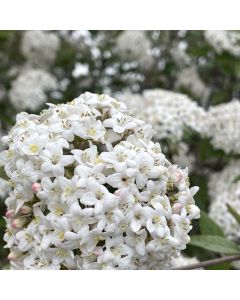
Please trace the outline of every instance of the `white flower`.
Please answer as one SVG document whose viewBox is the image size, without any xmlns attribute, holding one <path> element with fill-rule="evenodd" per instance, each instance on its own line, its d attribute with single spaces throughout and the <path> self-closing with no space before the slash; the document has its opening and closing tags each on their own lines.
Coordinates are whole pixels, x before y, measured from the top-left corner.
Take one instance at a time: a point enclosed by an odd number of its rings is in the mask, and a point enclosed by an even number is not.
<svg viewBox="0 0 240 300">
<path fill-rule="evenodd" d="M 53 248 L 55 249 L 50 249 L 49 252 L 51 253 L 52 257 L 52 261 L 53 265 L 58 266 L 62 264 L 63 265 L 68 269 L 75 269 L 76 265 L 75 264 L 73 251 L 60 248 Z"/>
<path fill-rule="evenodd" d="M 157 236 L 162 238 L 170 235 L 169 229 L 167 225 L 167 221 L 165 215 L 161 212 L 156 211 L 152 216 L 152 218 L 147 221 L 147 228 L 152 236 L 154 237 L 158 237 Z"/>
<path fill-rule="evenodd" d="M 23 154 L 28 155 L 38 155 L 41 151 L 46 143 L 47 139 L 46 136 L 37 137 L 39 136 L 36 134 L 35 134 L 27 138 L 22 142 L 19 143 L 19 149 Z"/>
<path fill-rule="evenodd" d="M 84 184 L 84 183 L 86 180 L 86 178 L 91 178 L 97 180 L 100 184 L 104 184 L 106 182 L 106 178 L 104 174 L 102 173 L 104 166 L 104 164 L 100 163 L 91 168 L 89 167 L 80 165 L 75 168 L 74 173 L 74 174 L 78 175 L 81 179 L 79 181 L 79 185 Z"/>
<path fill-rule="evenodd" d="M 21 231 L 19 231 L 16 235 L 16 239 L 19 241 L 18 248 L 20 251 L 25 252 L 31 248 L 32 247 L 33 247 L 36 242 L 34 234 L 32 231 L 33 231 L 33 228 L 28 229 L 28 228 Z"/>
<path fill-rule="evenodd" d="M 49 177 L 44 177 L 41 179 L 41 183 L 42 191 L 40 191 L 37 195 L 38 198 L 42 200 L 48 200 L 50 204 L 50 201 L 54 201 L 58 200 L 61 193 L 61 191 L 57 178 L 56 180 L 55 178 L 53 182 Z"/>
<path fill-rule="evenodd" d="M 145 241 L 147 237 L 147 233 L 145 229 L 143 229 L 139 231 L 135 233 L 134 233 L 130 231 L 127 232 L 127 237 L 126 235 L 125 240 L 126 244 L 136 249 L 136 252 L 141 256 L 145 255 L 146 248 Z"/>
<path fill-rule="evenodd" d="M 135 128 L 137 125 L 133 118 L 131 118 L 131 117 L 121 113 L 115 113 L 112 118 L 108 119 L 105 120 L 103 124 L 104 124 L 105 127 L 109 128 L 113 128 L 113 132 L 114 131 L 121 134 L 122 133 L 126 130 Z"/>
<path fill-rule="evenodd" d="M 64 202 L 68 202 L 66 203 L 71 204 L 73 203 L 77 200 L 79 196 L 79 192 L 77 188 L 78 176 L 74 176 L 70 179 L 68 179 L 62 176 L 63 177 L 58 177 L 59 187 L 60 185 L 61 191 L 61 201 Z"/>
<path fill-rule="evenodd" d="M 93 208 L 87 208 L 81 209 L 80 205 L 79 204 L 75 202 L 70 206 L 69 213 L 69 218 L 71 218 L 73 231 L 78 234 L 87 228 L 88 230 L 88 225 L 94 224 L 96 222 L 96 218 L 92 216 L 94 215 Z"/>
<path fill-rule="evenodd" d="M 112 152 L 102 152 L 99 158 L 105 162 L 107 162 L 111 165 L 113 165 L 115 170 L 121 172 L 124 168 L 126 165 L 127 161 L 131 160 L 134 156 L 136 153 L 134 150 L 128 149 L 122 145 L 119 144 L 114 147 Z"/>
<path fill-rule="evenodd" d="M 41 168 L 43 172 L 52 174 L 54 176 L 63 176 L 64 174 L 64 167 L 71 165 L 74 161 L 75 161 L 73 156 L 71 155 L 63 155 L 63 149 L 56 145 L 52 144 L 51 144 L 47 146 L 46 146 L 39 156 L 42 160 L 43 162 Z"/>
<path fill-rule="evenodd" d="M 93 119 L 89 119 L 84 122 L 85 123 L 76 124 L 74 128 L 74 131 L 76 135 L 84 139 L 91 139 L 94 141 L 100 141 L 102 140 L 104 136 L 106 131 L 101 121 L 97 121 Z"/>
<path fill-rule="evenodd" d="M 191 228 L 191 220 L 199 217 L 199 210 L 195 205 L 193 197 L 197 189 L 189 187 L 187 169 L 183 170 L 167 161 L 159 144 L 154 144 L 151 140 L 151 127 L 128 114 L 125 105 L 108 96 L 85 93 L 69 103 L 57 105 L 50 104 L 49 109 L 42 112 L 39 116 L 22 113 L 18 115 L 16 124 L 2 140 L 9 148 L 1 153 L 1 158 L 5 171 L 11 182 L 11 189 L 6 200 L 7 211 L 6 216 L 7 229 L 4 239 L 10 250 L 9 258 L 13 269 L 160 269 L 168 267 L 172 258 L 178 255 L 190 240 L 188 233 Z"/>
<path fill-rule="evenodd" d="M 136 176 L 136 184 L 139 189 L 143 188 L 146 183 L 147 183 L 148 179 L 158 178 L 161 174 L 163 174 L 166 169 L 162 166 L 154 166 L 154 160 L 149 154 L 145 153 L 137 153 L 134 160 L 135 163 L 132 168 L 128 168 L 126 171 L 126 175 L 130 177 L 135 176 Z"/>
<path fill-rule="evenodd" d="M 146 225 L 148 220 L 150 219 L 153 213 L 153 209 L 152 209 L 149 207 L 144 207 L 139 203 L 138 203 L 134 205 L 134 206 L 128 214 L 127 217 L 128 218 L 130 219 L 130 227 L 133 232 L 135 232 L 140 231 L 141 227 Z"/>
<path fill-rule="evenodd" d="M 75 159 L 80 166 L 83 165 L 90 166 L 90 167 L 94 166 L 97 160 L 97 147 L 90 142 L 89 143 L 89 148 L 88 148 L 84 150 L 72 150 L 71 153 L 73 153 Z"/>
<path fill-rule="evenodd" d="M 80 202 L 85 205 L 89 206 L 94 205 L 94 210 L 95 214 L 98 214 L 109 208 L 113 208 L 117 206 L 118 202 L 116 196 L 110 193 L 106 187 L 100 184 L 96 181 L 93 179 L 87 179 L 86 182 L 86 193 L 80 198 Z"/>
<path fill-rule="evenodd" d="M 112 262 L 114 266 L 114 264 L 119 264 L 122 258 L 122 256 L 132 256 L 132 252 L 131 247 L 128 247 L 123 241 L 123 237 L 119 236 L 116 237 L 112 238 L 107 238 L 106 241 L 106 251 L 104 251 L 103 257 L 103 261 L 107 263 Z"/>
</svg>

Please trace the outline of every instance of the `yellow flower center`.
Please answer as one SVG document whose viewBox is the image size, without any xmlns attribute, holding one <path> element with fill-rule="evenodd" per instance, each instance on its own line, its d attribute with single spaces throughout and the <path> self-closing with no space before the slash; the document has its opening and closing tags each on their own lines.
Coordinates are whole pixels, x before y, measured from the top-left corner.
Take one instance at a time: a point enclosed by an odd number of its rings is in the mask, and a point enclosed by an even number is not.
<svg viewBox="0 0 240 300">
<path fill-rule="evenodd" d="M 32 153 L 37 153 L 39 149 L 38 145 L 36 144 L 30 144 L 29 148 Z"/>
<path fill-rule="evenodd" d="M 58 235 L 59 240 L 64 240 L 64 232 L 60 232 Z"/>
<path fill-rule="evenodd" d="M 95 136 L 96 134 L 96 129 L 92 128 L 90 128 L 87 130 L 87 134 L 91 136 Z"/>
<path fill-rule="evenodd" d="M 62 208 L 58 207 L 55 209 L 55 213 L 58 217 L 59 216 L 63 215 L 63 212 Z"/>
</svg>

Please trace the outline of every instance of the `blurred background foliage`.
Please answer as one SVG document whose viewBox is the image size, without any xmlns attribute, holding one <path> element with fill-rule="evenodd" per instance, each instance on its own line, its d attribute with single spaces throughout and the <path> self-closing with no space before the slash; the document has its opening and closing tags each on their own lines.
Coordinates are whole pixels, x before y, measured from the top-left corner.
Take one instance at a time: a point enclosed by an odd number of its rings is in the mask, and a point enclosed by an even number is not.
<svg viewBox="0 0 240 300">
<path fill-rule="evenodd" d="M 33 61 L 28 61 L 27 52 L 22 51 L 24 31 L 0 31 L 0 118 L 2 135 L 8 131 L 15 122 L 16 115 L 20 110 L 11 94 L 14 82 L 21 73 L 29 69 L 42 69 L 53 75 L 58 84 L 55 89 L 46 92 L 47 98 L 43 103 L 39 103 L 34 110 L 27 107 L 21 110 L 38 113 L 46 107 L 45 102 L 51 102 L 56 103 L 69 101 L 86 91 L 113 94 L 120 92 L 140 93 L 147 89 L 160 88 L 186 94 L 206 109 L 210 106 L 227 102 L 234 98 L 240 98 L 240 60 L 238 56 L 223 50 L 219 54 L 208 42 L 203 31 L 144 31 L 145 38 L 143 42 L 139 40 L 133 41 L 140 52 L 145 50 L 141 48 L 141 43 L 145 43 L 148 53 L 151 57 L 151 62 L 146 61 L 146 66 L 139 63 L 140 58 L 124 57 L 119 50 L 121 46 L 119 41 L 122 31 L 52 31 L 46 33 L 55 35 L 59 43 L 53 60 L 43 68 Z M 184 138 L 195 157 L 195 166 L 190 178 L 191 184 L 199 186 L 200 190 L 196 197 L 197 205 L 207 213 L 210 202 L 207 185 L 209 172 L 222 170 L 229 160 L 237 155 L 227 155 L 221 150 L 214 149 L 207 139 L 203 139 L 196 133 L 188 132 Z M 220 257 L 220 253 L 205 250 L 190 245 L 185 252 L 190 256 L 203 260 Z M 7 264 L 6 257 L 8 252 L 4 247 L 3 237 L 5 223 L 3 218 L 0 218 L 0 268 Z M 191 235 L 201 233 L 201 224 L 195 220 Z M 43 43 L 43 48 L 38 55 L 48 56 L 51 47 Z M 4 199 L 0 201 L 0 215 L 3 216 L 5 212 Z M 40 40 L 32 43 L 32 51 L 34 52 L 41 44 Z M 230 263 L 217 266 L 214 268 L 230 268 Z M 173 154 L 170 148 L 167 154 L 171 160 Z M 23 91 L 29 87 L 22 86 Z"/>
</svg>

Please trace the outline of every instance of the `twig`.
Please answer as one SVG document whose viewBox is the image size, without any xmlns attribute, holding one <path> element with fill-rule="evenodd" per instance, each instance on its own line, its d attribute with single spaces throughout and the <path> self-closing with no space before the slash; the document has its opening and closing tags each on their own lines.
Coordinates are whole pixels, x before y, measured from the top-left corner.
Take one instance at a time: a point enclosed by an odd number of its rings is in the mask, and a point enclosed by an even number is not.
<svg viewBox="0 0 240 300">
<path fill-rule="evenodd" d="M 189 270 L 201 268 L 207 267 L 223 263 L 227 262 L 231 262 L 236 260 L 240 260 L 240 255 L 231 255 L 233 256 L 228 256 L 220 258 L 214 259 L 209 260 L 200 262 L 198 263 L 185 266 L 181 267 L 172 268 L 171 270 Z"/>
</svg>

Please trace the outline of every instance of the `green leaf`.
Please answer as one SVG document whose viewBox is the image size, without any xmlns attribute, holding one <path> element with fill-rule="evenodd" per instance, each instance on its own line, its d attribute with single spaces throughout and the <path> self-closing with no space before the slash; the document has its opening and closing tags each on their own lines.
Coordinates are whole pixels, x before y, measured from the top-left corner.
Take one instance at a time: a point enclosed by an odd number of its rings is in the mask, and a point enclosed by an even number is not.
<svg viewBox="0 0 240 300">
<path fill-rule="evenodd" d="M 200 230 L 202 235 L 214 235 L 224 237 L 224 234 L 220 226 L 213 221 L 208 215 L 206 212 L 202 211 L 201 210 L 200 226 Z"/>
<path fill-rule="evenodd" d="M 206 269 L 209 270 L 228 270 L 230 268 L 231 264 L 230 262 L 226 262 L 224 263 L 223 263 L 207 267 Z"/>
<path fill-rule="evenodd" d="M 240 215 L 233 207 L 228 204 L 227 205 L 228 211 L 229 211 L 239 224 L 240 224 Z"/>
<path fill-rule="evenodd" d="M 193 235 L 192 237 L 191 235 L 191 240 L 190 244 L 207 250 L 218 253 L 231 254 L 240 254 L 240 249 L 237 244 L 225 238 L 219 236 L 209 235 Z"/>
</svg>

